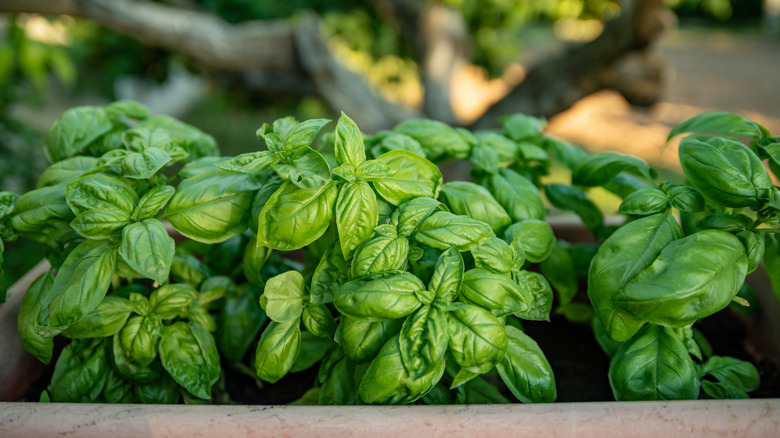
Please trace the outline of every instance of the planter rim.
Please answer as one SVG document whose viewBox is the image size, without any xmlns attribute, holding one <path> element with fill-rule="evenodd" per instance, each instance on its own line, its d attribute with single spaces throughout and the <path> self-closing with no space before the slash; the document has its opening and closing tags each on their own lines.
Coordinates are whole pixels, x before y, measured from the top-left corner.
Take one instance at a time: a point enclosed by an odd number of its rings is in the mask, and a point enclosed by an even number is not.
<svg viewBox="0 0 780 438">
<path fill-rule="evenodd" d="M 614 436 L 657 437 L 666 434 L 707 437 L 730 436 L 774 437 L 780 429 L 780 399 L 753 399 L 749 400 L 719 400 L 628 402 L 599 402 L 543 404 L 414 406 L 322 406 L 124 405 L 49 403 L 0 403 L 0 435 L 6 437 L 71 435 L 80 437 L 129 436 L 137 437 L 208 436 L 330 437 L 399 436 L 472 436 L 597 437 Z"/>
</svg>

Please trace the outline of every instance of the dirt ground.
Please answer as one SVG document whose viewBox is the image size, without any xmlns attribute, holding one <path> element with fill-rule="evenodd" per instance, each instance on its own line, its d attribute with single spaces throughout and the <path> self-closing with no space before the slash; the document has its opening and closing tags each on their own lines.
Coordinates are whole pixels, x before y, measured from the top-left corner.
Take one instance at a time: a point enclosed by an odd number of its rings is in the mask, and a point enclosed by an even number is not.
<svg viewBox="0 0 780 438">
<path fill-rule="evenodd" d="M 679 169 L 676 141 L 661 152 L 670 129 L 678 123 L 703 111 L 716 110 L 735 112 L 762 124 L 774 134 L 780 134 L 780 37 L 766 37 L 757 32 L 734 33 L 693 28 L 684 30 L 676 29 L 668 31 L 657 46 L 657 54 L 666 64 L 666 89 L 661 102 L 650 108 L 634 108 L 615 92 L 601 92 L 581 100 L 570 109 L 549 120 L 548 132 L 594 151 L 614 150 L 639 156 L 654 165 L 675 170 Z"/>
</svg>

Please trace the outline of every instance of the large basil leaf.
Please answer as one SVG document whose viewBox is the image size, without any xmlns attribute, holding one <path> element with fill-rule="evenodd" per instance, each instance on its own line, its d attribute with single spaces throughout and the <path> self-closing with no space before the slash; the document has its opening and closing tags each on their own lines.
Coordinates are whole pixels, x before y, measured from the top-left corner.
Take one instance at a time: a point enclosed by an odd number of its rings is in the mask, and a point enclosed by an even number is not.
<svg viewBox="0 0 780 438">
<path fill-rule="evenodd" d="M 68 327 L 62 334 L 67 337 L 72 338 L 92 338 L 112 336 L 120 331 L 125 325 L 132 311 L 132 308 L 128 299 L 114 296 L 105 296 L 96 309 L 74 324 Z"/>
<path fill-rule="evenodd" d="M 74 214 L 78 215 L 94 209 L 114 208 L 122 210 L 128 214 L 132 213 L 139 199 L 134 189 L 127 183 L 121 179 L 107 175 L 97 174 L 92 174 L 81 177 L 67 185 L 66 199 Z"/>
<path fill-rule="evenodd" d="M 308 304 L 304 309 L 301 318 L 305 328 L 312 334 L 319 337 L 332 338 L 337 328 L 337 323 L 330 310 L 326 305 L 322 304 L 316 305 Z"/>
<path fill-rule="evenodd" d="M 536 263 L 544 261 L 552 252 L 556 242 L 555 236 L 550 225 L 543 221 L 531 219 L 528 219 L 514 224 L 507 229 L 505 234 L 513 247 L 519 247 L 527 260 Z"/>
<path fill-rule="evenodd" d="M 142 275 L 155 281 L 159 284 L 165 283 L 169 275 L 175 252 L 175 242 L 169 235 L 164 225 L 158 219 L 147 219 L 127 226 L 122 230 L 122 238 L 118 253 L 129 266 Z"/>
<path fill-rule="evenodd" d="M 469 143 L 464 140 L 455 129 L 439 121 L 427 119 L 412 119 L 400 123 L 393 128 L 393 131 L 399 133 L 409 136 L 418 142 L 429 157 L 433 160 L 437 160 L 448 157 L 462 159 L 467 159 L 471 149 Z"/>
<path fill-rule="evenodd" d="M 265 286 L 264 292 L 259 300 L 261 306 L 271 320 L 281 323 L 297 321 L 301 317 L 306 297 L 303 277 L 298 271 L 291 270 L 278 275 L 268 280 Z"/>
<path fill-rule="evenodd" d="M 175 188 L 169 185 L 161 185 L 150 189 L 147 193 L 142 196 L 133 212 L 132 216 L 134 220 L 141 220 L 154 217 L 160 210 L 166 206 L 175 192 Z"/>
<path fill-rule="evenodd" d="M 636 335 L 623 345 L 611 361 L 609 372 L 609 381 L 617 401 L 698 399 L 700 384 L 696 374 L 695 366 L 681 338 L 671 329 L 655 325 L 649 325 L 642 328 Z"/>
<path fill-rule="evenodd" d="M 72 324 L 78 321 L 88 314 L 95 310 L 103 299 L 110 285 L 114 270 L 116 259 L 116 243 L 109 241 L 88 240 L 81 243 L 69 254 L 57 274 L 51 287 L 41 295 L 41 310 L 37 318 L 38 332 L 49 335 L 56 335 Z"/>
<path fill-rule="evenodd" d="M 339 235 L 339 239 L 344 257 L 348 259 L 352 257 L 354 251 L 361 243 L 371 237 L 378 222 L 376 195 L 368 183 L 363 181 L 356 181 L 342 186 L 335 206 L 336 222 Z"/>
<path fill-rule="evenodd" d="M 450 248 L 442 253 L 437 262 L 429 285 L 429 290 L 435 293 L 437 300 L 446 304 L 451 303 L 456 297 L 461 288 L 464 276 L 464 261 L 459 251 L 454 248 Z"/>
<path fill-rule="evenodd" d="M 447 324 L 447 318 L 444 313 L 431 306 L 424 306 L 406 319 L 400 332 L 399 341 L 402 359 L 408 373 L 414 379 L 423 377 L 429 370 L 434 369 L 443 361 L 448 345 L 449 334 Z"/>
<path fill-rule="evenodd" d="M 185 149 L 188 154 L 187 161 L 192 161 L 202 157 L 218 155 L 219 153 L 216 142 L 213 137 L 188 124 L 182 122 L 172 117 L 166 116 L 156 116 L 145 119 L 136 126 L 136 129 L 144 128 L 152 131 L 159 129 L 165 132 L 181 146 Z"/>
<path fill-rule="evenodd" d="M 48 159 L 52 163 L 77 155 L 104 134 L 111 130 L 112 125 L 103 108 L 91 106 L 82 106 L 66 110 L 53 124 L 46 137 L 45 144 L 45 152 Z"/>
<path fill-rule="evenodd" d="M 448 313 L 448 328 L 450 335 L 448 348 L 456 362 L 463 368 L 475 373 L 481 374 L 488 371 L 503 357 L 508 345 L 508 340 L 503 323 L 489 311 L 478 306 L 460 303 L 455 303 L 455 309 Z"/>
<path fill-rule="evenodd" d="M 61 183 L 68 183 L 78 178 L 88 171 L 95 169 L 98 165 L 98 158 L 83 156 L 75 156 L 55 163 L 45 169 L 38 179 L 37 188 L 57 185 Z"/>
<path fill-rule="evenodd" d="M 386 342 L 375 359 L 371 362 L 362 379 L 358 388 L 358 397 L 363 403 L 372 404 L 408 404 L 422 397 L 429 392 L 440 379 L 445 369 L 445 361 L 441 361 L 428 369 L 419 377 L 415 378 L 407 371 L 402 358 L 401 347 L 397 335 Z"/>
<path fill-rule="evenodd" d="M 698 212 L 704 210 L 705 206 L 705 201 L 701 194 L 694 188 L 689 186 L 674 186 L 669 188 L 667 194 L 669 203 L 672 207 L 676 208 L 682 212 Z"/>
<path fill-rule="evenodd" d="M 506 327 L 508 343 L 507 351 L 504 357 L 497 365 L 497 370 L 501 378 L 515 397 L 524 403 L 535 403 L 554 402 L 557 396 L 556 386 L 553 371 L 544 354 L 536 342 L 520 330 L 511 326 Z"/>
<path fill-rule="evenodd" d="M 468 302 L 476 304 L 498 316 L 504 316 L 517 313 L 527 313 L 531 311 L 534 304 L 532 296 L 529 289 L 522 286 L 508 277 L 493 273 L 487 270 L 476 268 L 465 272 L 461 289 L 461 294 Z"/>
<path fill-rule="evenodd" d="M 91 239 L 108 239 L 118 237 L 126 225 L 130 224 L 131 218 L 129 214 L 125 211 L 117 208 L 101 208 L 90 210 L 80 214 L 72 221 L 70 225 L 76 232 L 85 237 Z"/>
<path fill-rule="evenodd" d="M 417 296 L 418 293 L 426 289 L 422 282 L 413 274 L 406 272 L 400 272 L 375 278 L 353 280 L 341 286 L 333 295 L 335 307 L 344 315 L 366 321 L 377 321 L 400 318 L 410 314 L 422 305 Z"/>
<path fill-rule="evenodd" d="M 414 233 L 423 221 L 435 211 L 447 209 L 442 203 L 430 197 L 417 197 L 401 204 L 391 217 L 391 224 L 396 225 L 398 235 L 407 237 Z"/>
<path fill-rule="evenodd" d="M 282 136 L 286 147 L 292 150 L 299 149 L 310 145 L 323 126 L 331 121 L 328 119 L 312 119 L 298 123 L 293 127 L 285 132 L 280 131 L 278 135 Z"/>
<path fill-rule="evenodd" d="M 315 241 L 324 234 L 330 224 L 333 213 L 333 209 L 338 193 L 338 189 L 335 184 L 330 182 L 317 189 L 302 189 L 290 183 L 285 183 L 273 194 L 260 213 L 258 227 L 258 244 L 277 250 L 287 251 L 301 248 Z"/>
<path fill-rule="evenodd" d="M 293 366 L 300 350 L 301 340 L 301 333 L 298 319 L 290 322 L 279 323 L 272 321 L 266 328 L 261 336 L 257 347 L 255 359 L 255 369 L 259 378 L 268 382 L 274 383 L 283 377 Z"/>
<path fill-rule="evenodd" d="M 588 294 L 598 316 L 609 336 L 618 341 L 628 341 L 645 322 L 616 305 L 614 301 L 626 285 L 630 281 L 651 264 L 668 244 L 682 236 L 682 231 L 672 216 L 667 214 L 657 214 L 633 221 L 620 228 L 605 241 L 592 261 L 588 276 Z"/>
<path fill-rule="evenodd" d="M 150 310 L 163 320 L 171 320 L 181 316 L 187 315 L 189 306 L 197 299 L 198 294 L 194 287 L 185 283 L 167 284 L 154 290 L 149 298 Z"/>
<path fill-rule="evenodd" d="M 622 172 L 626 172 L 645 177 L 651 184 L 657 175 L 654 169 L 650 168 L 643 160 L 633 156 L 624 155 L 612 152 L 603 152 L 601 153 L 589 155 L 582 159 L 574 169 L 572 175 L 572 183 L 588 187 L 599 186 L 603 186 L 613 180 L 616 176 Z"/>
<path fill-rule="evenodd" d="M 348 163 L 356 167 L 366 160 L 362 134 L 354 121 L 342 112 L 336 128 L 335 153 L 336 157 L 336 161 L 339 165 Z"/>
<path fill-rule="evenodd" d="M 357 278 L 373 274 L 384 272 L 404 269 L 407 262 L 409 250 L 409 241 L 404 237 L 390 237 L 378 235 L 358 246 L 351 263 L 350 272 L 351 278 Z"/>
<path fill-rule="evenodd" d="M 11 225 L 16 231 L 37 242 L 50 242 L 62 236 L 70 230 L 70 223 L 75 216 L 66 200 L 66 185 L 65 183 L 33 190 L 19 197 L 14 204 L 14 214 L 11 218 Z"/>
<path fill-rule="evenodd" d="M 224 306 L 218 317 L 218 328 L 215 336 L 221 355 L 229 361 L 240 361 L 244 356 L 256 338 L 267 318 L 258 303 L 258 294 L 251 289 L 235 298 L 226 299 Z"/>
<path fill-rule="evenodd" d="M 191 239 L 205 243 L 216 243 L 224 241 L 236 234 L 246 230 L 254 191 L 260 188 L 260 183 L 247 174 L 218 171 L 204 173 L 182 181 L 169 203 L 166 212 L 167 219 L 175 229 Z"/>
<path fill-rule="evenodd" d="M 415 197 L 424 197 L 437 198 L 442 180 L 442 176 L 438 167 L 426 159 L 412 152 L 401 150 L 386 153 L 376 159 L 390 169 L 385 177 L 372 183 L 377 192 L 387 201 L 396 206 Z"/>
<path fill-rule="evenodd" d="M 675 241 L 668 244 L 650 266 L 628 281 L 622 289 L 612 300 L 615 306 L 641 320 L 670 327 L 682 327 L 725 308 L 736 294 L 744 281 L 747 269 L 747 261 L 744 248 L 737 238 L 730 234 L 719 230 L 705 230 Z"/>
<path fill-rule="evenodd" d="M 760 158 L 740 142 L 726 138 L 713 138 L 690 136 L 681 141 L 679 151 L 681 165 L 690 183 L 704 195 L 716 202 L 728 207 L 756 207 L 769 199 L 769 194 L 773 186 Z"/>
<path fill-rule="evenodd" d="M 438 249 L 445 250 L 454 245 L 460 251 L 469 251 L 495 235 L 489 225 L 483 222 L 463 216 L 456 215 L 448 212 L 438 211 L 430 215 L 422 222 L 413 235 L 414 239 L 421 243 Z"/>
<path fill-rule="evenodd" d="M 659 189 L 654 187 L 649 187 L 637 190 L 626 197 L 620 205 L 619 209 L 619 213 L 623 214 L 639 216 L 644 216 L 657 213 L 662 213 L 668 208 L 669 200 L 666 193 Z"/>
<path fill-rule="evenodd" d="M 339 320 L 339 325 L 335 337 L 345 355 L 351 360 L 357 363 L 363 363 L 372 360 L 377 354 L 382 347 L 390 338 L 399 333 L 405 319 L 386 320 L 370 322 L 342 315 Z"/>
<path fill-rule="evenodd" d="M 176 382 L 196 397 L 207 400 L 211 398 L 211 387 L 217 382 L 220 372 L 219 356 L 216 347 L 210 334 L 198 324 L 192 323 L 188 324 L 180 321 L 169 326 L 165 326 L 159 344 L 159 353 L 164 369 L 173 377 Z"/>
<path fill-rule="evenodd" d="M 714 356 L 698 367 L 698 377 L 701 382 L 703 390 L 710 396 L 717 399 L 745 399 L 749 398 L 747 393 L 758 389 L 760 382 L 759 372 L 752 363 L 730 357 Z M 704 379 L 710 377 L 713 379 Z"/>
<path fill-rule="evenodd" d="M 140 366 L 145 367 L 149 365 L 157 356 L 157 351 L 158 343 L 163 332 L 163 327 L 160 317 L 154 314 L 143 316 L 135 316 L 129 319 L 126 324 L 119 333 L 119 339 L 121 347 L 129 358 Z"/>
<path fill-rule="evenodd" d="M 151 177 L 175 159 L 162 149 L 155 147 L 149 147 L 140 152 L 129 153 L 122 161 L 121 166 L 122 174 L 124 177 L 136 179 L 147 179 Z"/>
<path fill-rule="evenodd" d="M 679 124 L 672 129 L 668 137 L 667 141 L 680 134 L 688 132 L 707 133 L 718 134 L 737 137 L 751 137 L 756 138 L 766 132 L 766 129 L 760 125 L 742 116 L 732 113 L 716 111 L 712 111 L 699 114 Z"/>
<path fill-rule="evenodd" d="M 473 183 L 462 181 L 455 181 L 443 185 L 441 189 L 441 197 L 453 213 L 466 216 L 487 223 L 497 233 L 502 232 L 508 225 L 512 223 L 512 220 L 504 209 L 493 197 L 488 190 Z"/>
<path fill-rule="evenodd" d="M 490 176 L 485 182 L 490 192 L 495 198 L 504 208 L 514 222 L 526 219 L 531 219 L 544 220 L 546 215 L 546 211 L 539 194 L 539 190 L 531 181 L 511 169 L 501 168 L 498 173 Z"/>
<path fill-rule="evenodd" d="M 65 347 L 59 357 L 55 366 L 49 390 L 53 402 L 97 402 L 103 390 L 108 374 L 108 364 L 106 360 L 106 355 L 102 338 L 85 340 L 75 340 Z"/>
<path fill-rule="evenodd" d="M 53 337 L 45 337 L 35 331 L 35 322 L 41 307 L 41 297 L 50 289 L 54 279 L 51 271 L 47 271 L 36 279 L 30 286 L 21 301 L 18 316 L 17 331 L 22 345 L 26 351 L 34 356 L 42 362 L 48 364 L 52 358 L 53 348 Z"/>
</svg>

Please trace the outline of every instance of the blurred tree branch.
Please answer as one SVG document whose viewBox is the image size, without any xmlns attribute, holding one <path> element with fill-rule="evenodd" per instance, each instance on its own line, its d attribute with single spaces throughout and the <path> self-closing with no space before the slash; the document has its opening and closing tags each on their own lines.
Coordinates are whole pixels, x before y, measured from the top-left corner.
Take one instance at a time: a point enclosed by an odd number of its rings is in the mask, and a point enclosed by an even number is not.
<svg viewBox="0 0 780 438">
<path fill-rule="evenodd" d="M 370 132 L 389 128 L 408 117 L 427 116 L 453 124 L 457 124 L 451 104 L 450 92 L 453 73 L 468 60 L 469 38 L 463 18 L 440 3 L 406 0 L 374 0 L 374 7 L 387 9 L 400 19 L 406 37 L 416 39 L 416 56 L 425 90 L 422 113 L 385 100 L 372 90 L 361 76 L 345 67 L 330 50 L 318 16 L 310 12 L 290 20 L 258 20 L 233 25 L 213 15 L 184 7 L 169 6 L 144 0 L 3 0 L 0 4 L 0 12 L 25 12 L 49 15 L 69 15 L 87 18 L 112 30 L 147 44 L 186 54 L 209 68 L 241 74 L 248 85 L 267 90 L 286 88 L 301 92 L 316 91 L 332 108 L 348 112 L 365 131 Z M 642 55 L 668 24 L 667 11 L 662 0 L 624 0 L 621 4 L 621 14 L 607 22 L 600 37 L 589 43 L 573 45 L 561 55 L 547 60 L 531 68 L 524 80 L 486 112 L 473 126 L 481 128 L 494 126 L 499 116 L 519 112 L 548 117 L 566 109 L 579 99 L 598 90 L 617 87 L 627 89 L 620 60 L 631 59 L 641 70 L 647 57 Z"/>
</svg>

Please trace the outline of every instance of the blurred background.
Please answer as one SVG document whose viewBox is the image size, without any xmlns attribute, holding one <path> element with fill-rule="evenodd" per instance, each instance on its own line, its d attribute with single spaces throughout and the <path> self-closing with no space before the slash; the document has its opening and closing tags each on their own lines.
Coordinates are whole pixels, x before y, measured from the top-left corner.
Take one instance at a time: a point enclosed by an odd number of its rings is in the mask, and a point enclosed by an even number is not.
<svg viewBox="0 0 780 438">
<path fill-rule="evenodd" d="M 663 148 L 671 126 L 708 109 L 736 112 L 765 125 L 772 133 L 780 133 L 780 0 L 156 0 L 0 0 L 0 188 L 20 193 L 32 189 L 46 163 L 41 145 L 49 126 L 66 108 L 130 99 L 146 103 L 154 112 L 176 116 L 215 136 L 225 156 L 259 149 L 255 131 L 261 124 L 282 116 L 335 118 L 343 109 L 367 134 L 390 128 L 407 117 L 428 117 L 475 129 L 497 128 L 499 116 L 520 112 L 548 118 L 547 132 L 593 151 L 612 150 L 637 155 L 672 176 L 678 169 L 676 147 Z M 9 249 L 6 263 L 13 263 Z"/>
</svg>

